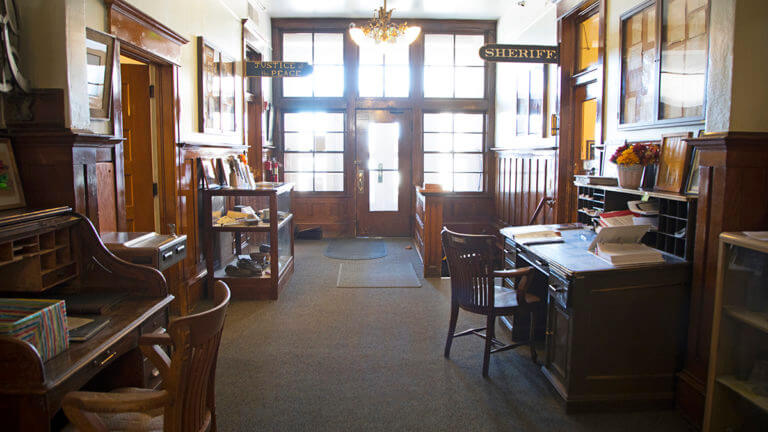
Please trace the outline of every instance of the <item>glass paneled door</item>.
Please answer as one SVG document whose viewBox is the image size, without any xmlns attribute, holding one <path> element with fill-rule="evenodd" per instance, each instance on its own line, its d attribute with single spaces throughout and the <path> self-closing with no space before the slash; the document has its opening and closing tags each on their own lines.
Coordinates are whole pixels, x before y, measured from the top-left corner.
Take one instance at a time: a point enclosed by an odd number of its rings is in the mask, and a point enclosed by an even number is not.
<svg viewBox="0 0 768 432">
<path fill-rule="evenodd" d="M 411 173 L 412 167 L 411 163 L 412 145 L 410 123 L 406 120 L 410 118 L 403 112 L 394 113 L 386 110 L 358 110 L 356 121 L 356 156 L 354 166 L 355 171 L 356 219 L 356 236 L 410 236 L 411 195 L 412 189 Z"/>
</svg>

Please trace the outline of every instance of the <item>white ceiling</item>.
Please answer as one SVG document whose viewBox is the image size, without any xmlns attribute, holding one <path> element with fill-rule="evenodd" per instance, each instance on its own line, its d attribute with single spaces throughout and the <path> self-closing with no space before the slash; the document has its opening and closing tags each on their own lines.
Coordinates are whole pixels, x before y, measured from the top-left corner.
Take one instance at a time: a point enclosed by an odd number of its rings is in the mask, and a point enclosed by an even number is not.
<svg viewBox="0 0 768 432">
<path fill-rule="evenodd" d="M 387 9 L 394 9 L 393 18 L 469 19 L 486 19 L 495 20 L 508 12 L 522 8 L 518 4 L 520 0 L 387 0 Z M 264 6 L 271 17 L 280 18 L 306 17 L 310 18 L 333 17 L 370 18 L 373 14 L 375 9 L 383 5 L 383 0 L 255 0 Z M 551 0 L 526 0 L 527 8 L 541 6 Z"/>
</svg>

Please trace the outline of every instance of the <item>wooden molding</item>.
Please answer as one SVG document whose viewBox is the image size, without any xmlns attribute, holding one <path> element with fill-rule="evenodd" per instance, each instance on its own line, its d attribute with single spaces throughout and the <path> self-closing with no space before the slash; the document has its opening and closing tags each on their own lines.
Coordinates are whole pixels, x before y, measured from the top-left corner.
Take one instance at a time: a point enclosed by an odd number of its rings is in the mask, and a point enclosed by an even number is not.
<svg viewBox="0 0 768 432">
<path fill-rule="evenodd" d="M 189 42 L 186 38 L 135 7 L 122 0 L 103 0 L 108 9 L 109 32 L 114 35 L 124 44 L 142 49 L 168 62 L 179 65 L 181 60 L 181 46 Z"/>
</svg>

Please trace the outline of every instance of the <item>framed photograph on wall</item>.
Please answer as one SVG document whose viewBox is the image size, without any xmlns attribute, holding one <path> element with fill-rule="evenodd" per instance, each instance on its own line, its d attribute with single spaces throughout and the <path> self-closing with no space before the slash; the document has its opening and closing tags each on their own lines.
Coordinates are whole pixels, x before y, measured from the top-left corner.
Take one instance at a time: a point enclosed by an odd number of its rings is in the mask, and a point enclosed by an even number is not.
<svg viewBox="0 0 768 432">
<path fill-rule="evenodd" d="M 689 173 L 687 177 L 686 185 L 685 190 L 685 194 L 689 196 L 698 196 L 699 192 L 699 175 L 700 153 L 699 149 L 694 148 L 692 151 L 691 159 L 689 167 Z"/>
<path fill-rule="evenodd" d="M 14 158 L 13 151 L 10 140 L 6 138 L 0 138 L 0 210 L 11 209 L 25 206 L 24 195 L 17 166 Z"/>
<path fill-rule="evenodd" d="M 225 54 L 199 35 L 198 40 L 198 131 L 205 133 L 234 133 L 236 129 L 236 86 L 235 63 L 233 58 Z"/>
<path fill-rule="evenodd" d="M 678 193 L 683 192 L 684 181 L 687 173 L 686 169 L 690 160 L 690 148 L 686 139 L 692 137 L 691 133 L 683 134 L 671 134 L 662 136 L 659 159 L 659 163 L 655 189 L 657 190 Z"/>
<path fill-rule="evenodd" d="M 87 89 L 89 101 L 90 117 L 97 119 L 110 119 L 112 88 L 112 77 L 115 60 L 114 56 L 115 50 L 115 38 L 111 35 L 94 30 L 86 27 L 86 59 Z"/>
</svg>

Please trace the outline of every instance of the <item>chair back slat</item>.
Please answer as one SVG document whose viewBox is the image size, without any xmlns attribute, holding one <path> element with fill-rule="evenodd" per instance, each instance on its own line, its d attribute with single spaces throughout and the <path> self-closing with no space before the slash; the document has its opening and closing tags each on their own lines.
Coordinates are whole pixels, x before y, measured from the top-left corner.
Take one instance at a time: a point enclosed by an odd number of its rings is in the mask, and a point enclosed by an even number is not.
<svg viewBox="0 0 768 432">
<path fill-rule="evenodd" d="M 444 251 L 447 259 L 451 282 L 452 296 L 460 305 L 480 311 L 494 308 L 494 282 L 493 277 L 495 246 L 495 237 L 490 235 L 477 235 L 456 233 L 444 228 L 441 234 Z"/>
<path fill-rule="evenodd" d="M 171 405 L 165 412 L 165 431 L 199 432 L 207 430 L 211 427 L 214 403 L 214 388 L 216 363 L 226 312 L 230 299 L 229 288 L 219 280 L 214 287 L 216 306 L 203 312 L 176 319 L 170 323 L 168 331 L 173 341 L 175 350 L 171 358 L 170 378 L 165 388 L 174 396 Z"/>
</svg>

